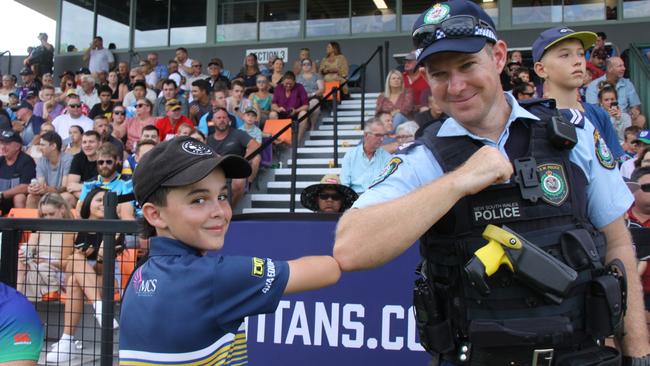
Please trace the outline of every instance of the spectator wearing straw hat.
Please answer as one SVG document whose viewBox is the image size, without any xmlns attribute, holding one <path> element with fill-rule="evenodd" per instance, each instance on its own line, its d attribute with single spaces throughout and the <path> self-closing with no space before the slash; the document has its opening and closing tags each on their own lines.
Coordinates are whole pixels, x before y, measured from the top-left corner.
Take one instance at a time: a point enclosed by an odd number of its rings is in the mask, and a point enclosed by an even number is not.
<svg viewBox="0 0 650 366">
<path fill-rule="evenodd" d="M 301 194 L 301 202 L 302 206 L 315 212 L 326 213 L 340 213 L 345 211 L 351 207 L 358 197 L 357 193 L 349 187 L 342 185 L 338 175 L 334 174 L 327 174 L 321 179 L 320 183 L 306 187 Z"/>
</svg>

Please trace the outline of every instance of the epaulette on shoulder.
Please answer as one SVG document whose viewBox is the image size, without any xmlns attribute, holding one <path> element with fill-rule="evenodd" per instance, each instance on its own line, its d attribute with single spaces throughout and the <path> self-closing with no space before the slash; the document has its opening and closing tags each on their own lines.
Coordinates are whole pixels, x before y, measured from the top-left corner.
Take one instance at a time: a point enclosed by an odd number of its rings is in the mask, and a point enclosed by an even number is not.
<svg viewBox="0 0 650 366">
<path fill-rule="evenodd" d="M 414 148 L 422 144 L 420 141 L 415 140 L 413 141 L 407 142 L 399 146 L 395 152 L 395 154 L 406 154 Z"/>
<path fill-rule="evenodd" d="M 557 115 L 556 101 L 553 99 L 541 98 L 519 101 L 519 105 L 528 111 L 542 120 Z"/>
</svg>

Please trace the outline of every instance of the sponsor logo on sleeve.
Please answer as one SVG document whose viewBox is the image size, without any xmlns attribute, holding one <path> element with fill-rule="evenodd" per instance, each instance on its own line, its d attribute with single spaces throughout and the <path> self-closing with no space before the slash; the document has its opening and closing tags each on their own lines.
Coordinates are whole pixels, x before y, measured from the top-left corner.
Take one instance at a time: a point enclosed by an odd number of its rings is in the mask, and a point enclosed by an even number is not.
<svg viewBox="0 0 650 366">
<path fill-rule="evenodd" d="M 259 277 L 263 277 L 264 275 L 265 260 L 260 258 L 254 257 L 252 259 L 252 276 Z"/>
</svg>

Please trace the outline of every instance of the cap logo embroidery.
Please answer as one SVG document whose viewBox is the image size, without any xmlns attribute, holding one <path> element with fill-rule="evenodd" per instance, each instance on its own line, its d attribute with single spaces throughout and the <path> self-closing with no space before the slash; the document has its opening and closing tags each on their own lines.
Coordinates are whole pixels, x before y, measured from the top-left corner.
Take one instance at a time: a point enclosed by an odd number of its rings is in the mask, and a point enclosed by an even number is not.
<svg viewBox="0 0 650 366">
<path fill-rule="evenodd" d="M 638 136 L 643 138 L 647 136 L 648 135 L 648 131 L 646 130 L 647 131 L 643 131 L 639 134 L 640 135 Z"/>
<path fill-rule="evenodd" d="M 558 32 L 562 33 L 573 32 L 573 30 L 568 28 L 563 28 Z"/>
<path fill-rule="evenodd" d="M 208 146 L 204 145 L 197 141 L 190 140 L 183 143 L 181 147 L 184 151 L 190 154 L 200 156 L 208 155 L 212 155 L 213 151 Z"/>
<path fill-rule="evenodd" d="M 450 12 L 450 8 L 448 4 L 442 4 L 438 3 L 433 6 L 424 16 L 424 24 L 437 24 L 448 18 Z"/>
</svg>

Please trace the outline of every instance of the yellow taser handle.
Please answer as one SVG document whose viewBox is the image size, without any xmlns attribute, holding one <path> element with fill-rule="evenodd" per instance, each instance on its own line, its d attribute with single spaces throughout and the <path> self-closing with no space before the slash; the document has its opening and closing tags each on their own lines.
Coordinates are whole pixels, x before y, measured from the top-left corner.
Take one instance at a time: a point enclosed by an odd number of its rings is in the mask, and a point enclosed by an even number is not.
<svg viewBox="0 0 650 366">
<path fill-rule="evenodd" d="M 489 224 L 483 232 L 483 237 L 488 240 L 488 244 L 479 249 L 473 254 L 482 262 L 485 267 L 485 271 L 488 276 L 492 275 L 498 270 L 500 266 L 504 264 L 508 266 L 513 273 L 515 271 L 512 263 L 504 250 L 503 246 L 513 249 L 522 249 L 522 242 L 513 234 L 497 226 Z"/>
<path fill-rule="evenodd" d="M 485 272 L 487 276 L 491 276 L 498 270 L 501 265 L 505 264 L 514 272 L 513 266 L 501 244 L 494 240 L 490 240 L 487 245 L 484 246 L 477 250 L 474 254 L 483 264 L 485 268 Z"/>
</svg>

